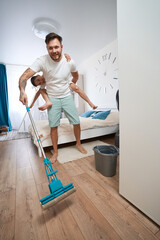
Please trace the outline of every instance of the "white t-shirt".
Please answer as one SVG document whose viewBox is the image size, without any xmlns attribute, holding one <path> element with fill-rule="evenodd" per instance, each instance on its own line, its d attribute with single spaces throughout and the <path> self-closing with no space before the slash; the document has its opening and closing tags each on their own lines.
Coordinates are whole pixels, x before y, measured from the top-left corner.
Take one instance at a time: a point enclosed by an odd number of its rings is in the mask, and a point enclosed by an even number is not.
<svg viewBox="0 0 160 240">
<path fill-rule="evenodd" d="M 46 86 L 47 94 L 51 97 L 62 98 L 67 96 L 71 94 L 69 86 L 70 82 L 68 79 L 70 77 L 70 73 L 72 72 L 76 72 L 76 66 L 73 60 L 71 58 L 71 62 L 67 62 L 67 61 L 64 55 L 63 55 L 61 60 L 58 62 L 53 61 L 51 57 L 49 55 L 45 55 L 36 59 L 36 60 L 30 67 L 33 71 L 37 72 L 42 71 L 44 77 L 46 81 Z"/>
</svg>

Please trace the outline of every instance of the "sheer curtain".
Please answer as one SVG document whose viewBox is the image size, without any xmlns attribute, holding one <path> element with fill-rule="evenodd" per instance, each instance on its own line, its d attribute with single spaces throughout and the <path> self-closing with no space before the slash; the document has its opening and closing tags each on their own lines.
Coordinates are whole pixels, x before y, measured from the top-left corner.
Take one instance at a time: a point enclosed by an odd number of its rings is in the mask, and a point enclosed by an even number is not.
<svg viewBox="0 0 160 240">
<path fill-rule="evenodd" d="M 16 130 L 24 131 L 28 131 L 28 127 L 30 123 L 29 117 L 26 113 L 26 109 L 24 105 L 19 101 L 19 90 L 18 86 L 19 78 L 22 74 L 28 67 L 29 66 L 10 65 L 6 65 L 7 71 L 8 89 L 9 103 L 10 101 L 9 113 L 12 126 L 13 129 Z M 43 111 L 43 112 L 38 110 L 38 107 L 44 103 L 41 97 L 39 97 L 36 102 L 34 106 L 31 110 L 32 115 L 34 120 L 39 120 L 48 119 L 47 116 L 47 111 Z M 29 105 L 30 105 L 33 99 L 36 92 L 36 88 L 32 86 L 29 79 L 27 82 L 26 91 L 28 98 Z"/>
</svg>

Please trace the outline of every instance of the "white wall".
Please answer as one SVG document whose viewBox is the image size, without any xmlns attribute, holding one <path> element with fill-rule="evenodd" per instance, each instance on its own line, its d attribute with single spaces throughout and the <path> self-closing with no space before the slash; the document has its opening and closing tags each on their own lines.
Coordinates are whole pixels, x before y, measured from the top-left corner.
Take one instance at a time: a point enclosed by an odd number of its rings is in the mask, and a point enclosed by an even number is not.
<svg viewBox="0 0 160 240">
<path fill-rule="evenodd" d="M 15 0 L 7 0 L 3 1 L 0 1 L 0 16 L 1 28 L 0 49 L 0 62 L 7 64 L 27 65 L 31 65 L 36 58 L 47 53 L 45 43 L 43 39 L 40 39 L 34 35 L 32 30 L 33 22 L 38 18 L 50 18 L 56 21 L 60 26 L 59 34 L 63 36 L 64 53 L 68 53 L 74 59 L 77 64 L 79 64 L 95 52 L 117 37 L 116 5 L 116 0 L 60 0 L 29 0 L 25 1 Z M 24 18 L 24 12 L 28 14 Z"/>
<path fill-rule="evenodd" d="M 118 32 L 118 45 L 119 67 L 120 110 L 120 194 L 122 195 L 156 222 L 160 225 L 160 29 L 160 0 L 117 0 Z"/>
<path fill-rule="evenodd" d="M 79 72 L 83 75 L 84 89 L 85 92 L 92 102 L 100 108 L 115 108 L 117 107 L 116 102 L 116 94 L 118 87 L 118 68 L 117 45 L 117 40 L 113 40 L 115 41 L 112 41 L 103 48 L 98 51 L 83 62 L 79 67 Z M 86 111 L 92 108 L 86 103 L 85 102 L 85 109 Z"/>
</svg>

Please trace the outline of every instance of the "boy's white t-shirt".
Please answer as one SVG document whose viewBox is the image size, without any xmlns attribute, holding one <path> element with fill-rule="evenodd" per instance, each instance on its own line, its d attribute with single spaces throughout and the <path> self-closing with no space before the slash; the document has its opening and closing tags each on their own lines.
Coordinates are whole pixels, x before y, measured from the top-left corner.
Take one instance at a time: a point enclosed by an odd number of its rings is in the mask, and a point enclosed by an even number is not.
<svg viewBox="0 0 160 240">
<path fill-rule="evenodd" d="M 71 62 L 67 62 L 65 56 L 63 55 L 61 60 L 58 62 L 53 61 L 49 55 L 45 55 L 36 59 L 36 60 L 30 67 L 33 71 L 38 72 L 42 71 L 46 82 L 46 88 L 48 96 L 52 97 L 61 98 L 65 97 L 71 94 L 70 91 L 69 84 L 72 83 L 68 80 L 71 72 L 75 72 L 77 71 L 76 66 L 73 60 L 71 58 Z"/>
</svg>

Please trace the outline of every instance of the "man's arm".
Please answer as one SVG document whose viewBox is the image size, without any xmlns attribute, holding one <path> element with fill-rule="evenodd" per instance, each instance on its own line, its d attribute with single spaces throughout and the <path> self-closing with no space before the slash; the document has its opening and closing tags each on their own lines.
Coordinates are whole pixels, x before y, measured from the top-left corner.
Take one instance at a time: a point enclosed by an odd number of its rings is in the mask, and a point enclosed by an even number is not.
<svg viewBox="0 0 160 240">
<path fill-rule="evenodd" d="M 25 92 L 25 88 L 27 83 L 27 80 L 35 74 L 35 73 L 32 69 L 28 68 L 21 76 L 19 80 L 19 83 L 20 95 L 19 99 L 24 105 L 29 103 L 28 102 L 27 96 Z"/>
<path fill-rule="evenodd" d="M 71 72 L 71 74 L 73 78 L 72 77 L 72 82 L 76 84 L 79 77 L 78 71 L 76 72 Z"/>
</svg>

